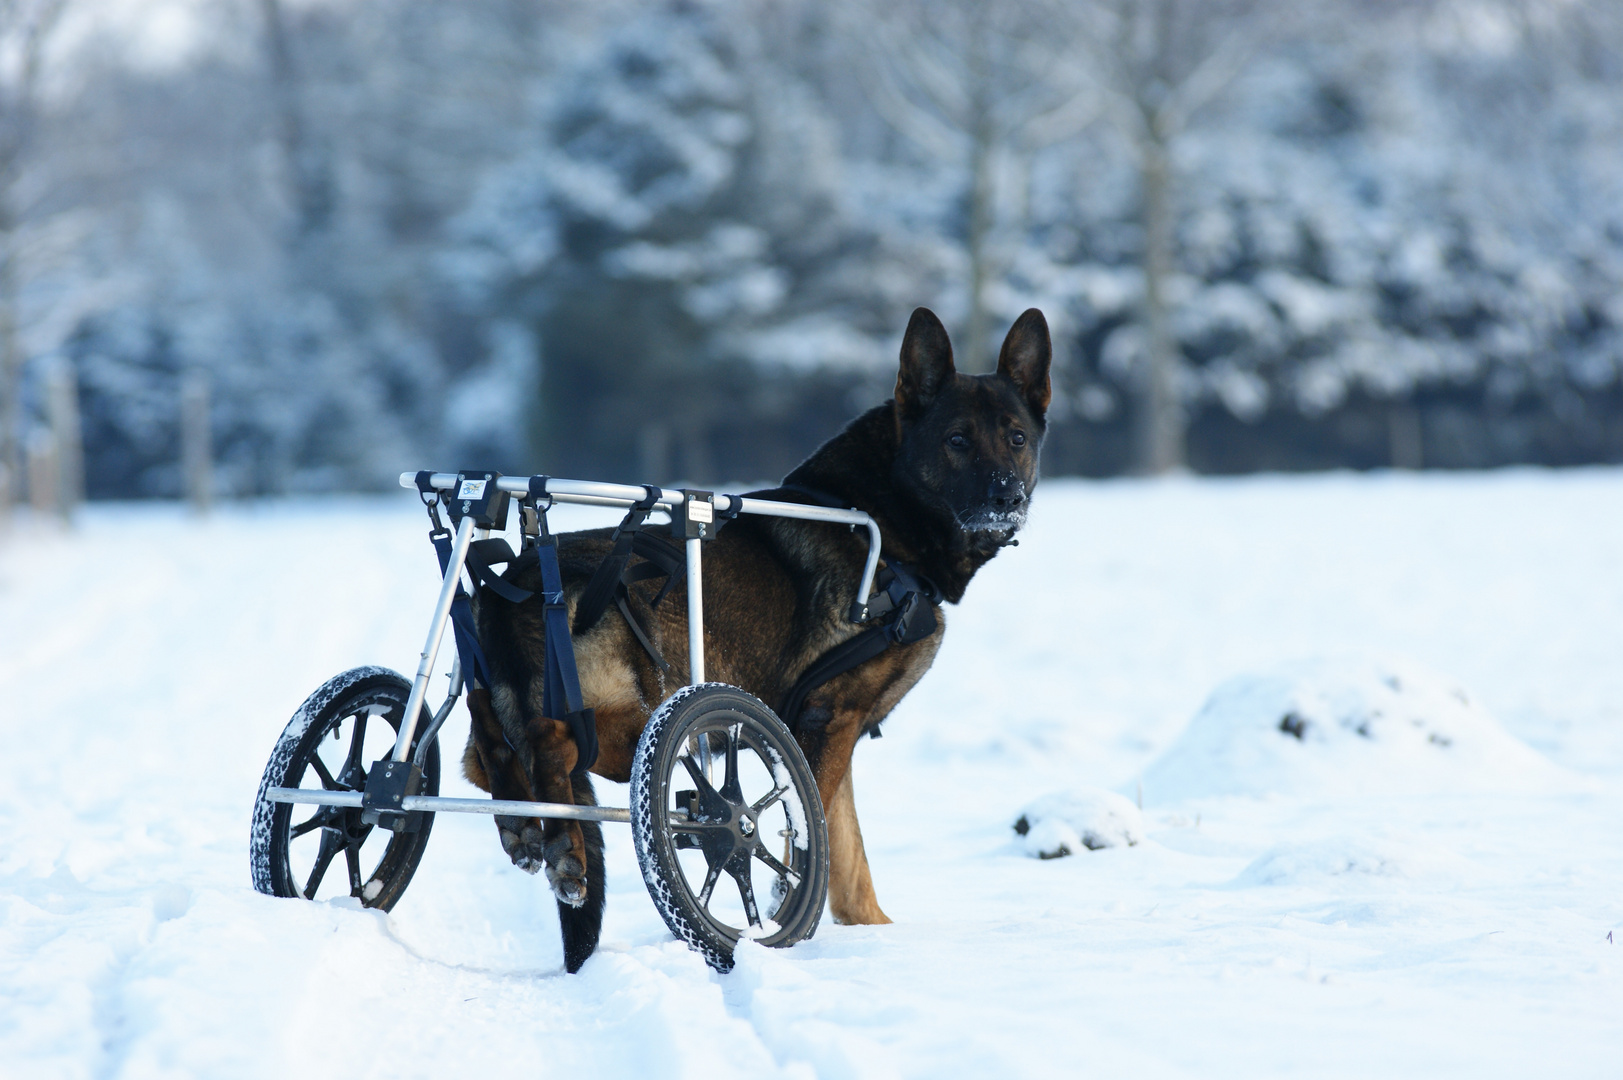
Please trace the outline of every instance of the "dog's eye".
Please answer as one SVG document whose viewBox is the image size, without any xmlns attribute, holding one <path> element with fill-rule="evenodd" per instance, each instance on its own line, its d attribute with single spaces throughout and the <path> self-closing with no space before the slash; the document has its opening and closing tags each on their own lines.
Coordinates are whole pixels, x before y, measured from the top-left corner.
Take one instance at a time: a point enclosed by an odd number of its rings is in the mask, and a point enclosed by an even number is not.
<svg viewBox="0 0 1623 1080">
<path fill-rule="evenodd" d="M 967 448 L 969 443 L 966 437 L 959 433 L 953 433 L 947 437 L 948 444 L 955 449 L 963 450 Z"/>
<path fill-rule="evenodd" d="M 1026 435 L 1022 432 L 1017 431 L 1012 434 L 1011 439 L 1012 444 L 1017 447 L 1026 445 Z"/>
</svg>

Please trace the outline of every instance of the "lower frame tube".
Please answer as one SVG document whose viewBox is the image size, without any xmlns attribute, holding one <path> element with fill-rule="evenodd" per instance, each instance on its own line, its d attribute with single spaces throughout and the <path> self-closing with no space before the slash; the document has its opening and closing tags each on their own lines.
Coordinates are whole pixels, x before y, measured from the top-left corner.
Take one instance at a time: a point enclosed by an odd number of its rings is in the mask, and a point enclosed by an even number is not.
<svg viewBox="0 0 1623 1080">
<path fill-rule="evenodd" d="M 480 799 L 466 799 L 432 796 L 405 796 L 401 804 L 401 810 L 443 813 L 465 813 L 630 823 L 630 809 L 623 808 L 517 801 Z M 268 790 L 266 796 L 270 802 L 355 807 L 363 806 L 363 792 L 276 787 Z"/>
</svg>

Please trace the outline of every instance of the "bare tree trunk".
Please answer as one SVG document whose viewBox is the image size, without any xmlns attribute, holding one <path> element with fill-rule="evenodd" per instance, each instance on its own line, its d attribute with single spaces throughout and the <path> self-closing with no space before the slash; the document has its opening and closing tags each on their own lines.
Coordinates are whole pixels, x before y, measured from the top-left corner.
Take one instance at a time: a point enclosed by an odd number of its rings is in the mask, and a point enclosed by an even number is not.
<svg viewBox="0 0 1623 1080">
<path fill-rule="evenodd" d="M 22 437 L 23 415 L 21 392 L 23 357 L 18 335 L 16 312 L 15 265 L 16 253 L 9 241 L 0 253 L 0 469 L 5 471 L 14 488 L 0 506 L 0 520 L 10 513 L 11 498 L 20 497 L 25 465 L 25 450 Z M 0 196 L 0 237 L 11 239 L 12 227 L 7 200 Z"/>
<path fill-rule="evenodd" d="M 968 250 L 969 262 L 969 307 L 966 337 L 960 364 L 967 364 L 966 371 L 980 363 L 988 332 L 989 317 L 984 293 L 990 274 L 988 243 L 993 225 L 993 152 L 991 122 L 983 108 L 972 133 Z"/>
<path fill-rule="evenodd" d="M 1173 263 L 1173 204 L 1169 146 L 1152 126 L 1141 147 L 1142 209 L 1145 241 L 1143 314 L 1146 344 L 1135 435 L 1134 471 L 1143 475 L 1158 475 L 1179 467 L 1184 461 L 1184 419 L 1178 384 L 1179 364 L 1166 290 Z"/>
<path fill-rule="evenodd" d="M 20 495 L 25 467 L 21 387 L 24 358 L 19 338 L 17 307 L 18 278 L 16 232 L 20 222 L 14 187 L 33 134 L 35 94 L 40 75 L 43 49 L 67 5 L 67 0 L 49 0 L 32 11 L 21 31 L 20 62 L 9 95 L 0 89 L 0 471 L 7 473 L 9 496 L 0 501 L 0 524 L 9 513 L 13 495 Z M 8 20 L 18 18 L 16 10 L 0 12 Z"/>
<path fill-rule="evenodd" d="M 1412 398 L 1407 398 L 1393 403 L 1388 413 L 1389 464 L 1394 469 L 1419 470 L 1424 466 L 1422 417 Z"/>
<path fill-rule="evenodd" d="M 993 78 L 989 49 L 989 31 L 986 8 L 977 5 L 975 9 L 975 28 L 967 58 L 968 98 L 967 134 L 970 140 L 970 197 L 967 244 L 969 260 L 969 301 L 968 322 L 961 364 L 966 363 L 971 371 L 980 363 L 988 331 L 985 289 L 991 276 L 989 242 L 995 216 L 993 160 L 998 133 L 992 111 Z"/>
<path fill-rule="evenodd" d="M 54 516 L 58 509 L 58 500 L 60 492 L 60 475 L 54 438 L 46 431 L 36 430 L 30 438 L 27 448 L 28 499 L 35 513 L 41 517 Z"/>
<path fill-rule="evenodd" d="M 278 118 L 279 132 L 294 210 L 294 240 L 299 244 L 324 230 L 334 212 L 335 194 L 330 165 L 325 150 L 311 132 L 305 116 L 298 71 L 295 64 L 281 0 L 260 0 L 266 38 L 265 42 Z"/>
</svg>

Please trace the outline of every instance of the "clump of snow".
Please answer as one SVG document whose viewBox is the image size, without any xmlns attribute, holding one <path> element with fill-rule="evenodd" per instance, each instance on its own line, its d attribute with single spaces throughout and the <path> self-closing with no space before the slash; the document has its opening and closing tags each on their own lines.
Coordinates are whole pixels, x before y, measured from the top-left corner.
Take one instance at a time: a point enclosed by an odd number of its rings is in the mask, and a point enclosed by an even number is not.
<svg viewBox="0 0 1623 1080">
<path fill-rule="evenodd" d="M 1437 845 L 1334 835 L 1326 838 L 1278 844 L 1248 864 L 1234 880 L 1237 886 L 1321 885 L 1339 878 L 1377 878 L 1415 880 L 1430 878 L 1455 879 L 1474 876 L 1469 861 Z"/>
<path fill-rule="evenodd" d="M 1315 659 L 1285 665 L 1269 673 L 1232 678 L 1215 691 L 1181 736 L 1143 775 L 1144 797 L 1154 802 L 1233 794 L 1326 796 L 1388 793 L 1558 790 L 1571 787 L 1572 779 L 1531 748 L 1508 734 L 1479 703 L 1451 681 L 1406 661 Z"/>
<path fill-rule="evenodd" d="M 1084 849 L 1095 850 L 1111 847 L 1136 845 L 1143 837 L 1142 817 L 1137 807 L 1121 795 L 1102 789 L 1085 787 L 1069 791 L 1050 793 L 1028 804 L 1012 827 L 1023 838 L 1025 854 L 1042 859 L 1060 858 Z"/>
</svg>

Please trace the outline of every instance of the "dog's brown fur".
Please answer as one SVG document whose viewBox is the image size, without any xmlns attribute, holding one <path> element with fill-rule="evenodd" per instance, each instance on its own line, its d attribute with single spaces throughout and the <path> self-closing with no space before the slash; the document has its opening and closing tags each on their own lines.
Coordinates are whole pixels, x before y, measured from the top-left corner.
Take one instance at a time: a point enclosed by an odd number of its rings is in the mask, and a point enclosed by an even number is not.
<svg viewBox="0 0 1623 1080">
<path fill-rule="evenodd" d="M 1050 342 L 1042 313 L 1029 309 L 1008 332 L 995 375 L 958 375 L 945 331 L 932 312 L 917 310 L 904 337 L 895 398 L 861 415 L 789 475 L 787 482 L 823 491 L 870 514 L 882 529 L 884 558 L 903 561 L 929 577 L 951 603 L 960 600 L 971 577 L 1023 524 L 1049 401 Z M 746 515 L 730 523 L 704 548 L 705 678 L 732 683 L 776 707 L 800 675 L 827 650 L 863 630 L 844 617 L 866 556 L 866 537 L 836 526 Z M 542 716 L 543 622 L 539 598 L 516 606 L 482 593 L 478 600 L 480 636 L 497 685 L 468 694 L 472 725 L 463 767 L 470 781 L 499 798 L 592 803 L 590 782 L 570 779 L 577 752 L 562 721 Z M 815 773 L 827 819 L 831 851 L 830 909 L 841 923 L 889 923 L 875 894 L 856 813 L 849 765 L 856 740 L 881 722 L 931 665 L 946 625 L 939 609 L 936 631 L 925 640 L 893 648 L 813 691 L 804 707 L 795 733 Z M 649 581 L 632 587 L 631 608 L 672 668 L 663 674 L 613 610 L 574 641 L 584 700 L 595 712 L 600 751 L 592 771 L 615 781 L 628 781 L 638 737 L 655 707 L 687 681 L 686 595 L 680 583 L 657 608 L 649 604 L 659 585 Z M 497 818 L 503 846 L 515 863 L 532 872 L 544 867 L 561 904 L 567 969 L 575 971 L 595 947 L 602 910 L 601 836 L 596 824 Z M 571 619 L 585 583 L 610 546 L 607 530 L 561 536 L 559 550 Z M 522 558 L 507 574 L 520 587 L 538 587 L 534 557 Z"/>
</svg>

